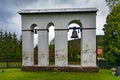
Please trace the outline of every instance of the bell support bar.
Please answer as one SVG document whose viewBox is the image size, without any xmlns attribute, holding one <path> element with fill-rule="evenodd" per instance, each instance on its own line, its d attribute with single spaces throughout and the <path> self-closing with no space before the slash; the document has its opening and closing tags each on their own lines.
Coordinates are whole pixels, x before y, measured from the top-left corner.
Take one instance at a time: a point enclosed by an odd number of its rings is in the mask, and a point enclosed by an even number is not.
<svg viewBox="0 0 120 80">
<path fill-rule="evenodd" d="M 38 32 L 39 31 L 45 31 L 49 29 L 36 29 Z M 28 29 L 24 30 L 21 31 L 30 31 L 33 32 L 31 31 L 36 30 L 34 29 Z"/>
<path fill-rule="evenodd" d="M 73 29 L 75 31 L 77 28 L 78 30 L 79 32 L 79 28 L 81 31 L 81 28 L 79 27 L 71 27 L 68 29 Z"/>
<path fill-rule="evenodd" d="M 85 28 L 75 27 L 71 27 L 68 29 L 73 29 L 74 30 L 78 29 L 79 30 L 80 28 L 80 31 L 85 30 L 92 30 L 97 28 Z"/>
<path fill-rule="evenodd" d="M 76 29 L 80 29 L 81 31 L 84 30 L 88 30 L 97 29 L 95 28 L 82 28 L 76 27 Z M 56 30 L 68 30 L 69 32 L 69 29 L 73 29 L 75 27 L 71 27 L 68 29 L 53 29 Z M 49 31 L 49 29 L 35 29 L 38 31 L 47 31 L 45 30 Z M 21 31 L 29 31 L 34 32 L 34 29 L 28 29 L 24 30 Z"/>
</svg>

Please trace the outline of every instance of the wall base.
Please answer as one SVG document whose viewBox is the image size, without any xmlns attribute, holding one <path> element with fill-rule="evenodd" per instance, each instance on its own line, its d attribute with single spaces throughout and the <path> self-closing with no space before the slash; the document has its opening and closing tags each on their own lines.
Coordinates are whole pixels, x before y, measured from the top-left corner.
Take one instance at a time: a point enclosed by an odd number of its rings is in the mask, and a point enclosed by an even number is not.
<svg viewBox="0 0 120 80">
<path fill-rule="evenodd" d="M 70 72 L 99 72 L 99 68 L 97 67 L 88 67 L 74 66 L 66 66 L 62 67 L 50 66 L 22 66 L 21 70 L 24 71 L 57 71 Z"/>
</svg>

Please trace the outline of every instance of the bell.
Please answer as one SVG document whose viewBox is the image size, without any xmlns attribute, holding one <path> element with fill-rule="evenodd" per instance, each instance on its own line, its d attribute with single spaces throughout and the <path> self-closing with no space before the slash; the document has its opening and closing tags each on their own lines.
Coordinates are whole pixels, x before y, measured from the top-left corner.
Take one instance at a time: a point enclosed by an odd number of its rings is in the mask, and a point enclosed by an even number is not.
<svg viewBox="0 0 120 80">
<path fill-rule="evenodd" d="M 34 33 L 37 34 L 37 29 L 34 29 Z"/>
<path fill-rule="evenodd" d="M 71 38 L 78 38 L 77 32 L 76 29 L 73 29 L 72 35 Z"/>
</svg>

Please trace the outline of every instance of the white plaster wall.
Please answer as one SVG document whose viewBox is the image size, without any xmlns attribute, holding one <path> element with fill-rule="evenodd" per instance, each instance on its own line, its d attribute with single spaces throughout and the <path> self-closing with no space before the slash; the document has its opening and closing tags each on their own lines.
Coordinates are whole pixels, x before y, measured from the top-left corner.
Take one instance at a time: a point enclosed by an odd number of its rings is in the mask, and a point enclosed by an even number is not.
<svg viewBox="0 0 120 80">
<path fill-rule="evenodd" d="M 33 47 L 34 49 L 33 42 L 33 34 L 29 31 L 30 32 L 25 31 L 23 32 L 22 33 L 22 66 L 32 66 L 34 63 L 34 53 L 33 55 L 34 52 Z"/>
<path fill-rule="evenodd" d="M 96 31 L 94 30 L 82 30 L 82 39 L 81 52 L 82 53 L 81 56 L 81 66 L 86 67 L 96 67 L 96 34 L 95 36 Z"/>
<path fill-rule="evenodd" d="M 65 31 L 55 31 L 55 66 L 68 66 L 68 47 L 67 34 L 67 30 L 63 30 Z"/>
<path fill-rule="evenodd" d="M 81 49 L 81 66 L 86 67 L 96 67 L 97 66 L 96 63 L 96 29 L 90 29 L 86 30 L 84 29 L 82 30 L 82 34 Z M 83 28 L 96 28 L 96 14 L 92 14 L 88 19 L 87 21 L 82 22 L 83 26 Z"/>
<path fill-rule="evenodd" d="M 82 24 L 82 28 L 95 28 L 96 26 L 96 13 L 64 13 L 51 13 L 53 14 L 47 13 L 49 14 L 30 14 L 22 15 L 22 29 L 30 29 L 30 26 L 33 24 L 37 24 L 39 29 L 46 29 L 49 22 L 50 22 L 54 23 L 55 27 L 55 29 L 68 29 L 68 25 L 70 21 L 75 20 L 79 20 Z M 83 30 L 82 33 L 82 46 L 81 59 L 81 65 L 87 67 L 92 66 L 96 66 L 96 34 L 95 30 Z M 68 59 L 67 53 L 68 55 L 67 46 L 68 48 L 67 41 L 67 31 L 55 31 L 55 43 L 56 41 L 55 48 L 55 57 L 56 55 L 55 64 L 57 66 L 64 66 L 68 65 L 68 62 L 67 57 Z M 46 39 L 47 39 L 47 32 L 41 31 L 38 32 L 39 39 L 38 43 L 39 41 L 38 58 L 38 65 L 43 66 L 47 66 L 49 64 L 48 55 L 48 43 Z M 26 48 L 24 47 L 31 45 L 28 43 L 30 43 L 29 41 L 26 43 L 25 44 L 26 40 L 24 40 L 23 45 L 23 55 Z M 62 62 L 62 58 L 58 58 L 62 56 L 65 56 L 65 58 Z M 30 39 L 29 35 L 26 34 L 27 38 Z M 88 50 L 87 53 L 84 51 Z M 23 64 L 25 61 L 26 60 L 23 60 Z M 31 49 L 32 48 L 28 48 L 26 49 Z M 44 57 L 42 56 L 44 53 Z M 23 34 L 24 36 L 24 33 Z"/>
<path fill-rule="evenodd" d="M 49 50 L 48 45 L 49 47 L 48 42 L 48 37 L 47 30 L 43 31 L 38 31 L 38 66 L 48 66 L 49 64 L 49 53 L 48 48 Z"/>
<path fill-rule="evenodd" d="M 22 24 L 25 26 L 21 28 L 24 29 L 30 29 L 30 26 L 33 24 L 37 24 L 40 30 L 41 29 L 46 29 L 49 22 L 53 22 L 55 26 L 56 30 L 58 27 L 58 29 L 60 28 L 64 29 L 68 28 L 68 25 L 70 21 L 74 20 L 78 20 L 82 23 L 82 27 L 85 28 L 89 28 L 87 27 L 91 28 L 89 27 L 93 28 L 93 25 L 96 26 L 96 22 L 94 22 L 96 17 L 96 14 L 94 13 L 66 13 L 68 14 L 60 13 L 55 13 L 51 14 L 30 14 L 32 15 L 28 14 L 29 15 L 25 14 L 27 15 L 22 15 Z"/>
</svg>

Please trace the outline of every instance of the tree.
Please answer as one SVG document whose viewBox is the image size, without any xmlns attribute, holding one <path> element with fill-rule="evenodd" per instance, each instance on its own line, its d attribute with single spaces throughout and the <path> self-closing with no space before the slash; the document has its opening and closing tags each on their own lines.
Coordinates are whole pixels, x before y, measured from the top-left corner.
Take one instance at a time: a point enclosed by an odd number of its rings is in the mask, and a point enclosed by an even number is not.
<svg viewBox="0 0 120 80">
<path fill-rule="evenodd" d="M 0 34 L 0 58 L 2 61 L 3 55 L 3 45 L 2 47 L 3 43 L 3 33 L 1 29 Z"/>
<path fill-rule="evenodd" d="M 105 32 L 104 39 L 104 43 L 103 44 L 104 48 L 103 49 L 104 55 L 103 55 L 109 64 L 114 65 L 112 64 L 119 65 L 120 67 L 120 4 L 119 4 L 117 5 L 116 5 L 108 16 L 107 15 L 106 24 L 104 26 L 104 34 Z"/>
<path fill-rule="evenodd" d="M 21 60 L 22 46 L 22 40 L 21 39 L 17 39 L 17 37 L 15 33 L 13 34 L 9 33 L 11 32 L 8 33 L 7 31 L 3 32 L 2 31 L 1 29 L 0 34 L 0 61 L 8 61 L 6 62 L 11 61 L 20 61 Z"/>
<path fill-rule="evenodd" d="M 115 5 L 119 3 L 120 0 L 105 0 L 110 9 L 112 9 Z"/>
<path fill-rule="evenodd" d="M 103 48 L 103 35 L 96 35 L 96 38 L 97 48 Z"/>
</svg>

